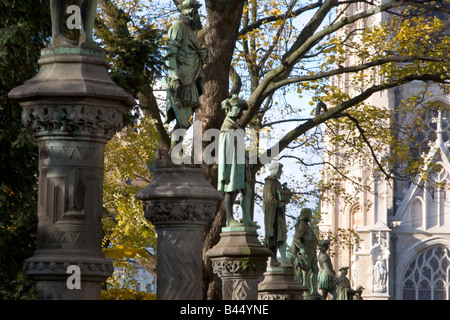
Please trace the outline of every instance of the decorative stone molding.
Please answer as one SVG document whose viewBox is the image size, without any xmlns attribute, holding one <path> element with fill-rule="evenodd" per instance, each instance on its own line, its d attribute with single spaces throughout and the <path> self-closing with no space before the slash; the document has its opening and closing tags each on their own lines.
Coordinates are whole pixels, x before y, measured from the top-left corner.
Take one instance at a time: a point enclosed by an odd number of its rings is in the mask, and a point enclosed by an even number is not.
<svg viewBox="0 0 450 320">
<path fill-rule="evenodd" d="M 221 238 L 218 244 L 209 250 L 206 254 L 211 260 L 213 272 L 221 278 L 222 282 L 222 299 L 227 300 L 256 300 L 258 296 L 258 279 L 266 269 L 268 257 L 272 254 L 270 250 L 262 245 L 259 241 L 256 227 L 250 226 L 238 225 L 229 227 L 222 228 Z"/>
<path fill-rule="evenodd" d="M 192 222 L 205 223 L 212 219 L 216 211 L 217 205 L 216 201 L 210 202 L 190 202 L 181 200 L 180 202 L 146 201 L 144 203 L 145 218 L 147 219 L 155 225 L 161 223 Z"/>
<path fill-rule="evenodd" d="M 151 182 L 137 193 L 135 197 L 143 202 L 145 218 L 149 220 L 155 227 L 158 236 L 157 267 L 157 294 L 158 300 L 201 300 L 203 296 L 202 287 L 203 267 L 202 252 L 204 227 L 215 214 L 218 202 L 223 198 L 222 194 L 210 185 L 204 177 L 202 168 L 198 166 L 180 166 L 169 163 L 159 163 Z"/>
<path fill-rule="evenodd" d="M 302 295 L 300 294 L 279 294 L 265 293 L 263 294 L 258 294 L 258 300 L 302 300 Z"/>
<path fill-rule="evenodd" d="M 95 276 L 93 277 L 109 277 L 114 270 L 113 265 L 109 261 L 99 262 L 81 262 L 72 258 L 73 260 L 68 262 L 54 261 L 43 260 L 41 261 L 37 259 L 28 259 L 25 263 L 23 269 L 27 274 L 33 274 L 33 276 L 42 276 L 50 274 L 53 275 L 61 275 L 67 278 L 67 270 L 70 265 L 77 265 L 80 269 L 81 275 L 83 278 Z"/>
<path fill-rule="evenodd" d="M 290 266 L 280 266 L 276 267 L 268 267 L 266 272 L 264 274 L 264 279 L 258 286 L 258 300 L 303 300 L 303 293 L 308 292 L 308 288 L 295 280 L 295 274 L 294 267 Z"/>
<path fill-rule="evenodd" d="M 22 115 L 22 123 L 31 129 L 32 133 L 36 136 L 65 133 L 68 134 L 79 134 L 99 136 L 110 138 L 123 127 L 122 119 L 123 115 L 122 112 L 115 108 L 85 105 L 40 105 L 24 107 Z"/>
<path fill-rule="evenodd" d="M 221 258 L 217 259 L 213 259 L 212 264 L 213 272 L 220 277 L 241 276 L 255 276 L 257 277 L 261 274 L 266 270 L 267 262 L 267 258 L 256 259 L 246 258 Z"/>
</svg>

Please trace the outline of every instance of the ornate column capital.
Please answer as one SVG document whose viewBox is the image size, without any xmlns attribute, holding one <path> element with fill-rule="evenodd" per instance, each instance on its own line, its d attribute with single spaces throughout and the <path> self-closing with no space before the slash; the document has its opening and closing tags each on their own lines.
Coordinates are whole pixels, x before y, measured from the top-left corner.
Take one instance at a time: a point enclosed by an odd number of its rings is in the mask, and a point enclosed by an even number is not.
<svg viewBox="0 0 450 320">
<path fill-rule="evenodd" d="M 201 227 L 214 217 L 218 203 L 223 197 L 221 193 L 215 189 L 204 179 L 203 172 L 200 166 L 196 165 L 188 165 L 184 166 L 172 165 L 157 168 L 150 184 L 136 194 L 136 198 L 143 201 L 144 207 L 145 217 L 157 227 L 159 225 L 185 223 L 198 224 L 202 225 Z"/>
</svg>

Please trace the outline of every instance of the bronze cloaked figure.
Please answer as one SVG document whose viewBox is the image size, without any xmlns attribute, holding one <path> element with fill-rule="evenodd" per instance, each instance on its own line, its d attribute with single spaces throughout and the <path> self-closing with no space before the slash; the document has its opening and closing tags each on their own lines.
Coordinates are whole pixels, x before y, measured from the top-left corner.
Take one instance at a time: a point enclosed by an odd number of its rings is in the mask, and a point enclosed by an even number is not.
<svg viewBox="0 0 450 320">
<path fill-rule="evenodd" d="M 181 129 L 187 129 L 191 126 L 192 118 L 196 109 L 200 107 L 200 96 L 205 92 L 204 81 L 203 66 L 209 61 L 209 49 L 199 47 L 195 33 L 201 25 L 198 25 L 198 9 L 202 5 L 195 0 L 186 0 L 178 7 L 181 12 L 179 19 L 168 29 L 168 46 L 166 60 L 166 64 L 168 68 L 168 76 L 162 80 L 167 93 L 166 112 L 166 124 L 176 120 L 174 130 Z M 171 149 L 179 143 L 177 135 L 172 134 Z"/>
<path fill-rule="evenodd" d="M 282 185 L 279 180 L 282 173 L 282 164 L 274 163 L 269 168 L 270 174 L 265 180 L 263 192 L 263 206 L 265 230 L 265 241 L 266 245 L 272 252 L 272 256 L 270 262 L 271 267 L 280 265 L 277 259 L 277 249 L 280 253 L 282 266 L 293 266 L 287 256 L 287 229 L 285 213 L 285 206 L 292 196 L 292 192 L 288 189 L 285 184 Z"/>
</svg>

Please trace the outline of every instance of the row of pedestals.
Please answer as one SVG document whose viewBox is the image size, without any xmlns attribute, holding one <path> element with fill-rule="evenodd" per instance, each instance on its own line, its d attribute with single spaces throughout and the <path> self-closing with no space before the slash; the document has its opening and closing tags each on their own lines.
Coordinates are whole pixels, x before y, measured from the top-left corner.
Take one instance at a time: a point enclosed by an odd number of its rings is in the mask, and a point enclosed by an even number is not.
<svg viewBox="0 0 450 320">
<path fill-rule="evenodd" d="M 102 252 L 102 199 L 104 152 L 104 145 L 122 126 L 122 116 L 126 108 L 135 104 L 135 100 L 110 79 L 104 50 L 74 46 L 43 48 L 39 63 L 41 68 L 36 76 L 10 92 L 9 98 L 21 103 L 23 124 L 31 130 L 39 144 L 39 172 L 37 250 L 25 263 L 24 271 L 36 281 L 38 299 L 99 299 L 103 282 L 112 275 L 113 269 L 111 261 L 106 259 Z M 169 162 L 159 164 L 150 184 L 137 193 L 136 197 L 142 200 L 146 218 L 154 224 L 158 236 L 157 253 L 157 298 L 163 300 L 202 300 L 202 242 L 205 225 L 212 219 L 223 196 L 205 180 L 201 167 L 197 165 L 175 165 Z M 223 284 L 223 299 L 240 300 L 271 299 L 301 299 L 306 288 L 294 281 L 293 267 L 267 268 L 267 259 L 272 253 L 258 242 L 256 227 L 245 226 L 223 227 L 219 243 L 207 252 L 214 271 L 221 279 Z M 77 289 L 67 284 L 74 266 L 79 273 L 81 285 Z"/>
<path fill-rule="evenodd" d="M 145 217 L 150 220 L 155 227 L 158 235 L 157 298 L 163 300 L 202 300 L 202 235 L 206 224 L 215 214 L 217 205 L 222 199 L 222 194 L 207 183 L 200 166 L 178 165 L 167 163 L 158 167 L 151 183 L 135 195 L 144 202 Z M 210 259 L 213 272 L 222 280 L 222 300 L 229 300 L 301 300 L 303 292 L 308 289 L 294 280 L 294 267 L 267 267 L 267 261 L 272 252 L 258 241 L 257 228 L 253 226 L 235 225 L 222 228 L 219 242 L 205 254 Z"/>
</svg>

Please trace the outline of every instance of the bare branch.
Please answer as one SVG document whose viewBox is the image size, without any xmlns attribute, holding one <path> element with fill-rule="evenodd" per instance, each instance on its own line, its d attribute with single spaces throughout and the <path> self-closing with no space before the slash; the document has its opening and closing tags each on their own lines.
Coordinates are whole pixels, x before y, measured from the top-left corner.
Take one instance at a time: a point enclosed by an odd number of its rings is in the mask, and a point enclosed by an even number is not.
<svg viewBox="0 0 450 320">
<path fill-rule="evenodd" d="M 311 129 L 333 118 L 337 117 L 346 110 L 364 101 L 374 93 L 398 86 L 416 80 L 427 81 L 442 82 L 444 81 L 441 76 L 446 74 L 424 74 L 422 75 L 409 75 L 399 79 L 390 82 L 372 86 L 356 96 L 345 101 L 323 113 L 318 115 L 293 129 L 283 136 L 276 145 L 266 151 L 261 157 L 269 158 L 267 154 L 271 154 L 271 158 L 276 157 L 274 150 L 278 150 L 280 152 L 286 148 L 290 143 Z M 258 170 L 264 165 L 259 162 L 254 168 Z"/>
<path fill-rule="evenodd" d="M 309 81 L 318 80 L 341 74 L 358 72 L 377 66 L 385 64 L 391 62 L 397 62 L 426 61 L 441 62 L 450 63 L 450 59 L 445 57 L 412 56 L 391 56 L 354 66 L 346 67 L 342 67 L 332 70 L 320 73 L 284 79 L 272 84 L 264 93 L 264 95 L 270 94 L 280 88 L 285 86 L 289 84 L 298 83 L 305 81 Z"/>
<path fill-rule="evenodd" d="M 315 3 L 313 3 L 306 6 L 298 9 L 291 12 L 288 12 L 282 15 L 274 16 L 267 16 L 257 20 L 250 24 L 244 26 L 239 32 L 239 36 L 244 35 L 254 30 L 260 28 L 264 24 L 268 23 L 275 22 L 280 19 L 285 20 L 292 17 L 298 16 L 306 12 L 311 10 L 316 9 L 322 5 L 322 1 L 318 1 Z"/>
</svg>

